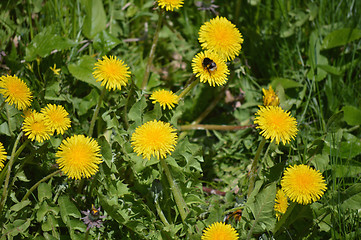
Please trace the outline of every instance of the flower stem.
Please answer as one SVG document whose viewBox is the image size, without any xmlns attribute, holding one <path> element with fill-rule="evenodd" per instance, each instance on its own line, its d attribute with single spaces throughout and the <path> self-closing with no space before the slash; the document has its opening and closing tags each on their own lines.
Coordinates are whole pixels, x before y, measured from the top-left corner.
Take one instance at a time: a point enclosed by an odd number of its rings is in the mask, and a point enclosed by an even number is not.
<svg viewBox="0 0 361 240">
<path fill-rule="evenodd" d="M 86 232 L 85 233 L 84 240 L 88 240 L 90 228 L 87 228 Z"/>
<path fill-rule="evenodd" d="M 186 211 L 188 212 L 189 210 L 181 193 L 180 190 L 177 185 L 173 178 L 169 168 L 165 160 L 166 159 L 161 158 L 160 161 L 162 168 L 163 168 L 168 181 L 172 192 L 179 211 L 181 217 L 183 222 L 184 222 L 185 219 L 187 215 Z"/>
<path fill-rule="evenodd" d="M 6 201 L 8 193 L 8 189 L 10 177 L 11 170 L 12 166 L 16 159 L 16 155 L 17 157 L 20 153 L 22 151 L 29 141 L 24 142 L 24 144 L 20 147 L 18 151 L 16 151 L 17 146 L 23 134 L 23 132 L 21 132 L 16 139 L 15 143 L 14 144 L 9 162 L 8 166 L 7 171 L 6 177 L 4 185 L 3 192 L 0 203 L 0 214 Z"/>
<path fill-rule="evenodd" d="M 167 228 L 169 225 L 169 223 L 164 215 L 163 211 L 161 209 L 158 201 L 155 201 L 155 206 L 158 214 L 161 220 Z"/>
<path fill-rule="evenodd" d="M 194 73 L 189 80 L 190 84 L 179 94 L 178 98 L 180 99 L 182 98 L 191 90 L 199 83 L 199 79 L 200 78 L 196 79 L 196 75 Z"/>
<path fill-rule="evenodd" d="M 102 90 L 101 89 L 101 94 L 98 100 L 98 102 L 95 109 L 90 125 L 88 135 L 90 137 L 92 137 L 95 123 L 101 106 L 104 95 L 105 95 L 106 89 L 104 86 Z"/>
<path fill-rule="evenodd" d="M 29 196 L 40 184 L 41 183 L 46 181 L 52 177 L 62 172 L 60 169 L 48 175 L 40 180 L 30 188 L 24 196 L 22 200 L 23 201 L 27 200 Z"/>
<path fill-rule="evenodd" d="M 266 142 L 266 139 L 262 137 L 262 139 L 260 143 L 256 152 L 254 160 L 253 160 L 250 172 L 250 177 L 248 190 L 247 197 L 249 197 L 252 192 L 254 188 L 256 177 L 257 164 L 260 156 L 260 154 Z"/>
<path fill-rule="evenodd" d="M 157 24 L 155 34 L 153 40 L 153 41 L 149 55 L 149 56 L 146 67 L 142 84 L 141 89 L 145 90 L 147 86 L 149 78 L 150 70 L 154 57 L 157 44 L 159 36 L 159 34 L 162 24 L 163 19 L 163 15 L 164 11 L 162 10 L 160 10 Z"/>
<path fill-rule="evenodd" d="M 242 126 L 234 125 L 220 125 L 206 124 L 208 125 L 202 124 L 192 124 L 188 125 L 184 125 L 178 126 L 180 131 L 193 130 L 219 130 L 228 131 L 237 130 L 241 130 L 249 128 L 252 128 L 256 125 L 251 124 L 251 125 Z"/>
</svg>

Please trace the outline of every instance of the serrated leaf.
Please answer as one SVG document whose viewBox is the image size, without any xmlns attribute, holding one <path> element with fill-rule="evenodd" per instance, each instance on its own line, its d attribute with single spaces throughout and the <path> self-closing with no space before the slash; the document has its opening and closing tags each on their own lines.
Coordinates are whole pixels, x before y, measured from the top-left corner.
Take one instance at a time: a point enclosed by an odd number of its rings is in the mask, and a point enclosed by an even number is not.
<svg viewBox="0 0 361 240">
<path fill-rule="evenodd" d="M 50 186 L 48 185 L 50 184 L 45 183 L 41 183 L 38 187 L 38 199 L 41 203 L 44 199 L 51 199 L 52 197 L 52 191 Z"/>
<path fill-rule="evenodd" d="M 250 199 L 255 201 L 247 201 L 246 206 L 250 209 L 253 214 L 254 218 L 251 229 L 255 233 L 259 231 L 270 231 L 274 228 L 276 221 L 273 215 L 273 210 L 276 192 L 276 183 L 274 182 L 268 186 L 260 191 L 254 198 Z"/>
<path fill-rule="evenodd" d="M 353 106 L 348 105 L 343 107 L 342 110 L 344 113 L 343 118 L 344 116 L 344 119 L 347 123 L 348 124 L 353 126 L 361 124 L 361 111 L 360 109 Z"/>
<path fill-rule="evenodd" d="M 343 29 L 338 29 L 330 33 L 324 38 L 322 46 L 322 50 L 329 49 L 340 46 L 342 46 L 348 43 L 358 39 L 361 38 L 361 30 L 359 29 L 345 28 L 341 28 Z"/>
<path fill-rule="evenodd" d="M 112 162 L 112 151 L 111 147 L 109 143 L 105 138 L 104 136 L 101 137 L 97 139 L 99 140 L 97 140 L 101 148 L 101 154 L 106 164 L 109 168 L 111 168 Z"/>
<path fill-rule="evenodd" d="M 43 202 L 38 210 L 37 209 L 36 215 L 37 221 L 40 222 L 44 221 L 44 219 L 45 215 L 49 212 L 51 212 L 55 215 L 57 215 L 59 212 L 59 207 L 53 206 L 49 206 L 47 202 Z"/>
<path fill-rule="evenodd" d="M 44 30 L 37 34 L 27 47 L 26 46 L 25 53 L 25 61 L 31 61 L 35 60 L 38 56 L 44 58 L 51 54 L 52 51 L 57 50 L 59 51 L 67 49 L 78 44 L 69 39 L 62 37 L 55 33 L 53 27 L 45 27 Z"/>
<path fill-rule="evenodd" d="M 92 73 L 94 70 L 94 65 L 96 61 L 93 57 L 86 55 L 85 55 L 80 58 L 78 62 L 69 64 L 68 67 L 69 72 L 75 77 L 75 78 L 94 86 L 98 88 L 99 89 L 101 89 L 101 85 L 100 82 L 96 82 L 95 78 L 93 77 Z"/>
<path fill-rule="evenodd" d="M 19 233 L 23 233 L 26 232 L 26 231 L 30 225 L 31 221 L 31 219 L 27 219 L 26 221 L 22 219 L 16 219 L 12 224 L 8 225 L 7 224 L 8 228 L 6 230 L 6 235 L 11 236 L 15 236 L 19 234 Z M 9 237 L 8 239 L 13 239 Z"/>
<path fill-rule="evenodd" d="M 106 15 L 104 9 L 103 4 L 101 0 L 84 0 L 82 1 L 85 6 L 86 17 L 85 18 L 83 28 L 83 32 L 86 37 L 90 39 L 91 39 L 97 34 L 102 31 L 106 28 Z"/>
<path fill-rule="evenodd" d="M 128 117 L 130 121 L 135 121 L 138 126 L 141 125 L 142 121 L 142 114 L 147 106 L 147 104 L 144 96 L 142 96 L 139 101 L 138 101 L 133 105 L 128 114 Z"/>
</svg>

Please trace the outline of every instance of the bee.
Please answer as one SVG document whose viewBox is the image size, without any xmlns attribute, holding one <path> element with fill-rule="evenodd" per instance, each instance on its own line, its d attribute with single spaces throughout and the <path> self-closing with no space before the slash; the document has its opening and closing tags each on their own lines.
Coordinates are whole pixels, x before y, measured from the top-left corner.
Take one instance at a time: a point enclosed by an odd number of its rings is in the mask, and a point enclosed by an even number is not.
<svg viewBox="0 0 361 240">
<path fill-rule="evenodd" d="M 216 70 L 217 68 L 217 66 L 215 62 L 209 58 L 208 59 L 207 57 L 203 59 L 202 66 L 210 73 Z"/>
<path fill-rule="evenodd" d="M 90 212 L 93 217 L 98 217 L 100 213 L 99 210 L 94 207 L 94 205 L 92 205 L 92 208 Z"/>
<path fill-rule="evenodd" d="M 236 211 L 231 213 L 227 215 L 226 216 L 225 221 L 230 221 L 231 217 L 232 218 L 237 222 L 241 220 L 242 216 L 242 209 L 238 209 L 240 210 L 236 210 Z"/>
</svg>

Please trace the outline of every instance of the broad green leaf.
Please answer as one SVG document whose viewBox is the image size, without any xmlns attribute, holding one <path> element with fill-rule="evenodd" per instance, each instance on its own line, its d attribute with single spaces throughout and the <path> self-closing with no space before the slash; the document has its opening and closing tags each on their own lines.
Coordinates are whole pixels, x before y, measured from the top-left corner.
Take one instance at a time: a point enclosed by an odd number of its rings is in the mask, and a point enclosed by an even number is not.
<svg viewBox="0 0 361 240">
<path fill-rule="evenodd" d="M 302 87 L 302 84 L 293 80 L 285 78 L 280 78 L 276 77 L 271 79 L 271 84 L 272 86 L 276 86 L 280 84 L 284 89 L 299 87 Z"/>
<path fill-rule="evenodd" d="M 6 122 L 2 122 L 4 123 L 0 124 L 0 134 L 3 134 L 9 136 L 11 135 L 9 129 L 8 123 Z"/>
<path fill-rule="evenodd" d="M 317 66 L 320 65 L 328 65 L 328 59 L 320 53 L 321 49 L 321 46 L 319 36 L 317 31 L 313 31 L 310 36 L 309 43 L 310 46 L 308 52 L 308 58 L 307 62 L 311 67 L 307 73 L 307 77 L 312 80 L 313 79 L 316 81 L 320 81 L 324 79 L 327 75 L 327 72 Z"/>
<path fill-rule="evenodd" d="M 29 200 L 25 200 L 13 205 L 14 206 L 11 206 L 10 210 L 17 212 L 25 207 L 31 203 Z"/>
<path fill-rule="evenodd" d="M 59 226 L 59 221 L 61 222 L 59 218 L 59 220 L 55 218 L 52 214 L 49 214 L 47 217 L 46 221 L 41 225 L 43 231 L 53 231 L 53 234 L 59 234 L 56 231 Z M 59 239 L 58 237 L 57 239 Z"/>
<path fill-rule="evenodd" d="M 56 50 L 61 51 L 72 47 L 78 44 L 55 33 L 54 29 L 51 27 L 46 27 L 43 31 L 36 35 L 34 38 L 26 48 L 25 51 L 25 61 L 32 61 L 39 57 L 44 58 L 51 54 L 52 51 Z"/>
<path fill-rule="evenodd" d="M 330 33 L 324 38 L 322 46 L 322 50 L 329 49 L 340 46 L 342 46 L 348 43 L 358 39 L 361 38 L 361 30 L 359 29 L 345 28 L 341 28 L 343 29 L 338 29 Z"/>
<path fill-rule="evenodd" d="M 361 112 L 360 108 L 357 108 L 353 106 L 348 105 L 343 107 L 342 110 L 344 114 L 343 116 L 345 121 L 348 122 L 346 123 L 353 126 L 357 125 L 361 125 Z"/>
<path fill-rule="evenodd" d="M 104 53 L 107 53 L 116 46 L 122 42 L 117 38 L 106 31 L 103 31 L 98 34 L 95 37 L 93 41 L 93 44 L 95 49 Z"/>
<path fill-rule="evenodd" d="M 70 216 L 74 217 L 75 218 L 80 218 L 81 216 L 81 215 L 79 211 L 73 203 L 74 202 L 71 202 L 68 196 L 60 196 L 58 202 L 60 209 L 60 214 L 62 219 L 65 224 L 69 227 L 69 222 Z"/>
<path fill-rule="evenodd" d="M 357 210 L 361 209 L 361 184 L 359 183 L 353 185 L 346 190 L 344 194 L 340 195 L 342 196 L 343 204 L 342 202 L 341 207 L 343 210 L 352 209 Z"/>
<path fill-rule="evenodd" d="M 91 39 L 100 32 L 104 30 L 106 27 L 106 15 L 104 9 L 103 4 L 101 0 L 83 0 L 82 2 L 85 6 L 86 16 L 84 21 L 83 30 L 84 35 L 88 38 Z"/>
<path fill-rule="evenodd" d="M 100 82 L 96 82 L 95 78 L 93 77 L 92 73 L 94 70 L 94 65 L 96 61 L 93 57 L 86 55 L 85 55 L 80 58 L 78 62 L 69 64 L 68 67 L 70 73 L 76 78 L 82 81 L 92 85 L 98 88 L 98 89 L 102 89 L 101 88 Z"/>
<path fill-rule="evenodd" d="M 350 163 L 340 164 L 333 164 L 331 167 L 332 174 L 337 178 L 358 177 L 361 171 L 361 165 L 358 164 L 354 162 L 352 163 L 348 162 Z"/>
<path fill-rule="evenodd" d="M 336 156 L 347 159 L 352 159 L 358 155 L 361 154 L 361 140 L 357 137 L 351 134 L 344 132 L 343 135 L 344 141 L 343 139 L 340 141 L 336 139 L 331 139 L 328 137 L 326 138 L 327 142 L 327 144 L 325 147 L 325 151 L 330 153 L 331 155 Z"/>
<path fill-rule="evenodd" d="M 44 199 L 52 199 L 52 193 L 51 186 L 49 184 L 45 183 L 41 183 L 38 187 L 38 199 L 41 203 Z"/>
<path fill-rule="evenodd" d="M 342 69 L 341 69 L 338 67 L 331 66 L 326 64 L 327 65 L 323 65 L 319 64 L 316 66 L 323 70 L 327 72 L 328 73 L 338 76 L 341 76 L 343 73 Z"/>
</svg>

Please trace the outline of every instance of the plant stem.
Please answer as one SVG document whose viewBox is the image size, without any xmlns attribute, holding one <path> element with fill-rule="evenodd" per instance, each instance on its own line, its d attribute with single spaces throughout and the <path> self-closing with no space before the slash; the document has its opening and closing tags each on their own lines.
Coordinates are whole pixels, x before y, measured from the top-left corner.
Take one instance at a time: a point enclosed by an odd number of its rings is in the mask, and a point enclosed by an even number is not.
<svg viewBox="0 0 361 240">
<path fill-rule="evenodd" d="M 87 228 L 87 229 L 85 233 L 84 240 L 88 240 L 88 239 L 90 228 Z"/>
<path fill-rule="evenodd" d="M 194 74 L 193 74 L 190 79 L 189 82 L 190 82 L 188 86 L 180 93 L 178 97 L 179 99 L 183 98 L 186 94 L 196 86 L 199 82 L 200 81 L 198 77 L 198 79 L 196 79 L 196 75 Z"/>
<path fill-rule="evenodd" d="M 173 178 L 169 168 L 165 160 L 166 159 L 161 158 L 160 161 L 162 168 L 163 168 L 168 181 L 172 192 L 179 211 L 181 217 L 183 222 L 184 222 L 185 219 L 187 215 L 186 211 L 188 212 L 189 210 L 181 193 L 180 190 L 177 185 Z"/>
<path fill-rule="evenodd" d="M 202 124 L 189 124 L 191 125 L 186 125 L 178 126 L 180 131 L 193 130 L 219 130 L 228 131 L 237 130 L 241 130 L 249 128 L 252 128 L 256 125 L 251 124 L 251 125 L 242 126 L 234 125 L 220 125 L 206 124 L 208 125 Z"/>
<path fill-rule="evenodd" d="M 169 223 L 164 215 L 164 214 L 159 205 L 159 202 L 157 201 L 155 201 L 155 206 L 158 214 L 161 220 L 167 228 L 169 225 Z"/>
<path fill-rule="evenodd" d="M 29 196 L 40 184 L 41 183 L 46 181 L 52 177 L 62 172 L 60 169 L 48 175 L 40 180 L 30 188 L 23 198 L 22 201 L 23 201 L 27 200 Z"/>
<path fill-rule="evenodd" d="M 257 175 L 256 173 L 258 160 L 260 156 L 260 154 L 266 142 L 266 139 L 262 137 L 262 139 L 260 143 L 256 152 L 254 160 L 253 160 L 250 172 L 250 178 L 248 190 L 247 197 L 249 197 L 252 192 L 254 188 L 256 176 Z"/>
<path fill-rule="evenodd" d="M 14 134 L 11 128 L 11 119 L 9 111 L 9 106 L 7 103 L 6 107 L 6 111 L 8 123 L 9 133 L 10 131 L 10 135 L 12 138 Z"/>
<path fill-rule="evenodd" d="M 19 151 L 16 151 L 17 146 L 23 134 L 23 132 L 20 132 L 14 144 L 9 162 L 8 166 L 7 173 L 4 186 L 3 191 L 2 197 L 0 203 L 0 215 L 7 198 L 8 190 L 9 183 L 11 170 L 12 166 L 15 161 L 16 157 L 15 159 L 16 153 Z M 21 149 L 22 150 L 25 146 L 24 147 L 20 147 L 19 150 Z M 27 145 L 27 142 L 26 142 L 22 145 Z"/>
<path fill-rule="evenodd" d="M 164 11 L 160 9 L 159 13 L 158 20 L 155 33 L 153 40 L 153 41 L 149 55 L 149 56 L 146 67 L 142 84 L 141 89 L 145 90 L 147 86 L 150 72 L 150 70 L 155 54 L 155 52 L 159 36 L 159 34 L 162 24 L 163 19 L 163 15 Z"/>
<path fill-rule="evenodd" d="M 90 125 L 88 135 L 90 137 L 92 137 L 95 123 L 101 106 L 104 95 L 105 95 L 106 89 L 104 86 L 102 90 L 101 89 L 101 94 L 98 100 L 98 102 L 95 109 Z"/>
</svg>

